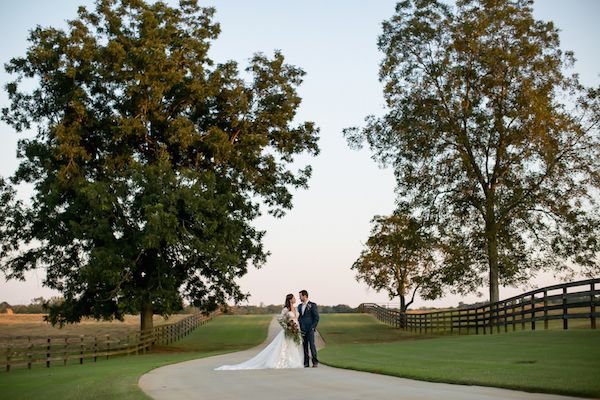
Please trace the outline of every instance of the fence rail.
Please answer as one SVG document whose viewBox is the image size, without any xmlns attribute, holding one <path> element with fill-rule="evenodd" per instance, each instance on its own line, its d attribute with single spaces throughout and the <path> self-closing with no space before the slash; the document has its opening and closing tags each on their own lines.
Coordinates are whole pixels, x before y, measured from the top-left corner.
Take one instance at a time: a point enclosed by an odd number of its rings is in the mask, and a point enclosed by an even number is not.
<svg viewBox="0 0 600 400">
<path fill-rule="evenodd" d="M 410 313 L 402 313 L 398 310 L 381 307 L 373 303 L 364 303 L 359 306 L 362 312 L 370 313 L 383 322 L 408 331 L 424 333 L 445 332 L 463 334 L 488 334 L 504 332 L 515 331 L 519 325 L 521 330 L 528 329 L 535 330 L 541 327 L 548 329 L 550 323 L 560 322 L 563 329 L 569 329 L 570 321 L 579 320 L 589 320 L 589 328 L 596 329 L 596 321 L 600 316 L 600 278 L 555 285 L 534 290 L 508 299 L 478 307 L 432 312 Z"/>
<path fill-rule="evenodd" d="M 33 364 L 45 363 L 46 367 L 57 365 L 67 366 L 69 361 L 83 364 L 85 359 L 96 361 L 103 357 L 108 358 L 116 355 L 143 354 L 155 344 L 169 344 L 187 335 L 197 327 L 211 320 L 213 315 L 206 316 L 199 314 L 194 314 L 175 323 L 158 326 L 148 330 L 118 337 L 111 337 L 111 335 L 96 336 L 82 335 L 78 337 L 51 338 L 13 337 L 0 343 L 0 368 L 5 369 L 8 373 L 13 366 L 25 366 L 30 370 Z"/>
</svg>

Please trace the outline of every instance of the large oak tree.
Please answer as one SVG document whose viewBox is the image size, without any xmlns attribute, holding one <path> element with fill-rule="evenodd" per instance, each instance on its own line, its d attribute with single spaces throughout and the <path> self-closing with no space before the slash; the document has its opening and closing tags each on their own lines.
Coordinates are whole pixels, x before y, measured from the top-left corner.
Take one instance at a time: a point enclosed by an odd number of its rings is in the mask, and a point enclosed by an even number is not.
<svg viewBox="0 0 600 400">
<path fill-rule="evenodd" d="M 219 25 L 213 21 L 214 9 L 199 7 L 195 0 L 182 0 L 176 9 L 159 2 L 149 4 L 139 0 L 99 0 L 94 11 L 81 8 L 66 30 L 37 27 L 31 31 L 26 55 L 6 63 L 6 70 L 17 78 L 6 86 L 11 102 L 1 118 L 18 131 L 35 128 L 37 136 L 19 142 L 18 154 L 22 161 L 11 181 L 32 184 L 35 192 L 28 207 L 11 202 L 12 227 L 2 241 L 19 244 L 17 248 L 3 247 L 2 268 L 10 278 L 22 278 L 25 271 L 42 266 L 48 271 L 44 284 L 63 293 L 66 302 L 50 308 L 49 320 L 53 323 L 77 322 L 84 316 L 109 319 L 120 318 L 126 313 L 142 313 L 141 329 L 151 328 L 153 313 L 167 315 L 179 309 L 184 297 L 206 312 L 231 299 L 239 301 L 246 297 L 234 280 L 246 273 L 249 265 L 261 266 L 267 254 L 261 243 L 263 233 L 250 225 L 263 208 L 279 217 L 292 206 L 291 188 L 306 187 L 311 167 L 295 170 L 291 165 L 297 153 L 317 154 L 317 129 L 312 122 L 292 123 L 301 100 L 296 91 L 305 72 L 286 63 L 280 51 L 271 58 L 258 53 L 250 60 L 244 80 L 235 61 L 216 65 L 208 56 L 209 44 L 219 35 Z M 31 91 L 24 82 L 32 80 L 37 84 Z"/>
<path fill-rule="evenodd" d="M 379 70 L 388 111 L 382 117 L 368 116 L 365 128 L 348 128 L 345 133 L 351 145 L 360 146 L 367 141 L 377 161 L 394 168 L 400 200 L 412 205 L 412 211 L 431 220 L 443 245 L 443 264 L 448 282 L 454 282 L 459 291 L 469 291 L 488 281 L 490 301 L 499 301 L 499 284 L 519 284 L 541 269 L 558 270 L 570 268 L 591 275 L 598 273 L 598 189 L 600 181 L 600 153 L 598 91 L 582 87 L 576 75 L 567 74 L 574 61 L 573 53 L 561 51 L 558 30 L 552 23 L 537 20 L 532 17 L 532 0 L 457 0 L 454 7 L 435 0 L 400 1 L 392 18 L 384 22 L 378 48 L 385 54 Z"/>
</svg>

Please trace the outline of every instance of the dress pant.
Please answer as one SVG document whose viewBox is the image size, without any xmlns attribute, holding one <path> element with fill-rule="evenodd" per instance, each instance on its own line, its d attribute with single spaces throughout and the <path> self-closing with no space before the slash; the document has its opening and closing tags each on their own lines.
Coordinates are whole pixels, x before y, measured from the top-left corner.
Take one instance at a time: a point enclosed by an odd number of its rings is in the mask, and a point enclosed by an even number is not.
<svg viewBox="0 0 600 400">
<path fill-rule="evenodd" d="M 308 350 L 310 345 L 310 350 L 312 358 L 312 365 L 318 365 L 317 351 L 315 344 L 315 330 L 311 330 L 304 333 L 303 340 L 304 362 L 304 366 L 309 366 L 309 354 Z"/>
</svg>

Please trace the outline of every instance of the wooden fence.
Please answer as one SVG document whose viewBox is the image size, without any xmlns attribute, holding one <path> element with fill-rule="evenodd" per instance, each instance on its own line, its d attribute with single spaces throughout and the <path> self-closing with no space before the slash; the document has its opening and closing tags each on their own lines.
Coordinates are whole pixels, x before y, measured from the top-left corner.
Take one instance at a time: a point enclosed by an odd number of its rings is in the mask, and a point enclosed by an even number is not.
<svg viewBox="0 0 600 400">
<path fill-rule="evenodd" d="M 57 365 L 67 366 L 69 361 L 83 364 L 86 359 L 95 361 L 99 358 L 108 358 L 116 355 L 143 354 L 155 344 L 169 344 L 184 337 L 197 327 L 204 324 L 212 319 L 212 315 L 206 316 L 199 314 L 194 314 L 175 323 L 157 326 L 152 329 L 114 338 L 109 335 L 97 336 L 82 335 L 78 337 L 48 338 L 19 336 L 0 342 L 0 368 L 10 371 L 11 367 L 27 365 L 28 370 L 34 364 L 45 363 L 46 367 Z"/>
<path fill-rule="evenodd" d="M 551 286 L 535 290 L 504 300 L 479 307 L 433 312 L 407 313 L 401 314 L 399 310 L 381 307 L 373 303 L 364 303 L 359 306 L 362 312 L 374 314 L 380 321 L 408 331 L 423 333 L 488 334 L 512 331 L 529 329 L 534 330 L 541 328 L 548 329 L 550 324 L 559 323 L 561 329 L 568 329 L 570 322 L 585 326 L 596 330 L 596 320 L 600 315 L 600 278 L 596 278 Z"/>
</svg>

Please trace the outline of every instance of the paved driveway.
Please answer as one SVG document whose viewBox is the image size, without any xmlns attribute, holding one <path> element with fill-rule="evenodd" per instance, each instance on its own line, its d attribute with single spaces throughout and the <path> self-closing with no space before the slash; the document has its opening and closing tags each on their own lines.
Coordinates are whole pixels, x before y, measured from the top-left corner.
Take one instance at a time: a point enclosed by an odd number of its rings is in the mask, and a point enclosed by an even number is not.
<svg viewBox="0 0 600 400">
<path fill-rule="evenodd" d="M 407 400 L 542 400 L 575 399 L 571 397 L 537 394 L 486 387 L 432 383 L 328 367 L 321 364 L 318 368 L 275 370 L 213 371 L 216 367 L 227 364 L 235 364 L 249 359 L 261 350 L 280 329 L 274 320 L 269 328 L 269 339 L 262 345 L 251 350 L 184 362 L 159 368 L 154 370 L 140 378 L 139 385 L 145 393 L 157 400 L 177 400 L 190 399 L 213 400 L 348 400 L 356 399 L 375 400 Z"/>
</svg>

